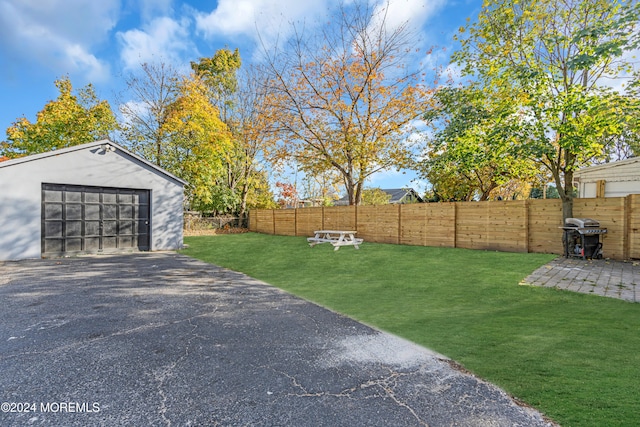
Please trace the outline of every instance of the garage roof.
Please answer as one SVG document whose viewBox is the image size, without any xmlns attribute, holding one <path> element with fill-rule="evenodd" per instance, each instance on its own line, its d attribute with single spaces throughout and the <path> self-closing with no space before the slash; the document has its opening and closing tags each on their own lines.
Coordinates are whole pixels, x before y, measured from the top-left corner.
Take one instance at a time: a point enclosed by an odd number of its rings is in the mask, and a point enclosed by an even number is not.
<svg viewBox="0 0 640 427">
<path fill-rule="evenodd" d="M 170 179 L 175 181 L 184 186 L 187 182 L 170 173 L 162 168 L 129 151 L 121 146 L 107 139 L 100 140 L 88 143 L 50 151 L 45 153 L 40 153 L 0 162 L 0 168 L 6 167 L 50 157 L 57 156 L 76 151 L 94 148 L 111 151 L 119 151 L 126 156 L 130 157 L 135 160 L 144 164 Z"/>
</svg>

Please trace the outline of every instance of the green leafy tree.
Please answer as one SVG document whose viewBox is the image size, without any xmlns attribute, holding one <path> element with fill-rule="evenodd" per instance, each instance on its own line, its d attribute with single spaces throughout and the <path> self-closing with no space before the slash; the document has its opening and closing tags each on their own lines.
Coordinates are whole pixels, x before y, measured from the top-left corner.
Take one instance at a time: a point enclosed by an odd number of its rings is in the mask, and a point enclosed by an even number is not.
<svg viewBox="0 0 640 427">
<path fill-rule="evenodd" d="M 247 210 L 256 209 L 274 209 L 278 207 L 268 179 L 267 171 L 254 171 L 250 179 L 252 184 L 248 186 L 247 203 Z"/>
<path fill-rule="evenodd" d="M 417 168 L 432 184 L 435 193 L 444 200 L 487 200 L 500 186 L 511 185 L 514 180 L 527 180 L 533 176 L 536 166 L 531 160 L 517 156 L 514 148 L 518 140 L 524 136 L 519 133 L 521 119 L 517 107 L 512 102 L 478 89 L 473 85 L 459 88 L 444 87 L 435 95 L 440 107 L 429 111 L 424 118 L 435 127 L 435 133 L 428 139 L 423 162 L 418 162 Z"/>
<path fill-rule="evenodd" d="M 605 162 L 625 159 L 631 157 L 640 155 L 640 95 L 631 84 L 624 95 L 614 95 L 614 104 L 612 110 L 621 124 L 618 132 L 614 133 L 607 132 L 603 136 L 605 151 Z"/>
<path fill-rule="evenodd" d="M 391 200 L 391 195 L 385 192 L 379 188 L 370 188 L 368 189 L 364 189 L 362 193 L 362 205 L 384 205 L 389 204 L 390 198 Z"/>
<path fill-rule="evenodd" d="M 614 94 L 603 87 L 604 78 L 629 71 L 630 63 L 624 60 L 623 52 L 637 45 L 638 4 L 632 0 L 528 0 L 517 2 L 505 0 L 486 0 L 476 22 L 462 29 L 460 40 L 462 47 L 453 57 L 466 73 L 474 76 L 486 87 L 504 99 L 512 98 L 514 104 L 519 105 L 524 116 L 521 125 L 526 138 L 519 143 L 519 155 L 536 159 L 550 171 L 563 203 L 563 217 L 573 216 L 573 171 L 595 158 L 604 156 L 605 135 L 618 135 L 622 131 L 625 114 L 618 114 Z"/>
<path fill-rule="evenodd" d="M 556 187 L 551 185 L 547 185 L 546 188 L 535 187 L 531 189 L 529 198 L 533 199 L 556 199 L 560 198 Z"/>
<path fill-rule="evenodd" d="M 208 86 L 212 100 L 219 110 L 222 120 L 226 122 L 233 115 L 235 95 L 238 90 L 238 83 L 237 72 L 241 67 L 242 63 L 239 50 L 235 49 L 233 52 L 226 48 L 218 50 L 211 58 L 204 57 L 200 58 L 198 62 L 191 62 L 191 68 Z"/>
<path fill-rule="evenodd" d="M 68 76 L 55 81 L 55 85 L 59 91 L 58 97 L 54 100 L 47 103 L 44 108 L 37 115 L 36 121 L 32 123 L 25 117 L 20 118 L 7 129 L 8 141 L 2 145 L 2 154 L 10 158 L 45 152 L 90 142 L 104 138 L 117 129 L 117 123 L 114 115 L 107 101 L 98 99 L 91 83 L 74 94 L 71 82 Z"/>
<path fill-rule="evenodd" d="M 218 109 L 209 102 L 206 85 L 196 76 L 183 78 L 178 85 L 177 95 L 173 103 L 169 104 L 166 109 L 166 116 L 163 120 L 161 131 L 168 141 L 164 151 L 164 167 L 187 182 L 185 196 L 190 208 L 202 211 L 226 211 L 234 202 L 228 199 L 233 196 L 218 190 L 215 184 L 223 169 L 225 158 L 232 145 L 226 125 L 220 120 Z"/>
</svg>

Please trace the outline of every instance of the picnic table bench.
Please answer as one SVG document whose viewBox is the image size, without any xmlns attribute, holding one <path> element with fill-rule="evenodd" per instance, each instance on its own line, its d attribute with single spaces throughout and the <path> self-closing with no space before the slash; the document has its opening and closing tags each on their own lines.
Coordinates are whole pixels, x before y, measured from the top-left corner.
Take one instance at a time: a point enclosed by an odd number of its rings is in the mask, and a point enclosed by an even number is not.
<svg viewBox="0 0 640 427">
<path fill-rule="evenodd" d="M 356 231 L 325 230 L 317 230 L 314 237 L 307 238 L 310 247 L 323 243 L 331 243 L 336 251 L 342 246 L 354 246 L 355 249 L 359 249 L 358 245 L 362 243 L 363 239 L 355 237 Z"/>
</svg>

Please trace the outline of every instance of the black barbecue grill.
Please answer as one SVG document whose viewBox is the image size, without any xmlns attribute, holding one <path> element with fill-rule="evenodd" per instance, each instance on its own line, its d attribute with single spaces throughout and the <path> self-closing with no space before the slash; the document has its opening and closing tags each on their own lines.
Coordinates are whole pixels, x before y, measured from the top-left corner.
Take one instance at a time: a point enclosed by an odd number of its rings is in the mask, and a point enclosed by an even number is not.
<svg viewBox="0 0 640 427">
<path fill-rule="evenodd" d="M 591 258 L 602 258 L 602 243 L 600 240 L 600 236 L 607 233 L 607 229 L 600 226 L 599 222 L 593 219 L 587 218 L 565 218 L 565 226 L 561 227 L 563 230 L 563 244 L 565 257 L 580 257 L 584 259 Z"/>
</svg>

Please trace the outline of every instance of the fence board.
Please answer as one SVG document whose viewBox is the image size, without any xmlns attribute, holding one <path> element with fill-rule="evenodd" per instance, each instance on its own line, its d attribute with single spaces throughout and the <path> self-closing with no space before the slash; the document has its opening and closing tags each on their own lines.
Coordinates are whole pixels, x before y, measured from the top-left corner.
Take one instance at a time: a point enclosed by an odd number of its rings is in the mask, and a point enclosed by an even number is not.
<svg viewBox="0 0 640 427">
<path fill-rule="evenodd" d="M 575 218 L 592 218 L 600 221 L 600 227 L 607 227 L 607 233 L 601 237 L 603 244 L 603 249 L 604 257 L 616 259 L 623 259 L 625 248 L 625 220 L 626 218 L 624 198 L 595 198 L 591 199 L 574 199 L 573 213 Z"/>
<path fill-rule="evenodd" d="M 426 229 L 425 246 L 448 247 L 456 247 L 456 203 L 435 203 L 433 204 L 426 204 Z"/>
<path fill-rule="evenodd" d="M 400 244 L 426 246 L 427 228 L 427 212 L 426 205 L 422 204 L 408 204 L 400 206 L 400 216 L 401 218 L 399 240 Z"/>
<path fill-rule="evenodd" d="M 273 211 L 274 219 L 274 234 L 281 235 L 292 236 L 296 236 L 296 209 L 281 209 Z"/>
<path fill-rule="evenodd" d="M 268 234 L 274 234 L 274 210 L 258 210 L 256 213 L 256 231 L 261 233 Z"/>
<path fill-rule="evenodd" d="M 457 204 L 456 221 L 456 245 L 461 248 L 474 249 L 486 249 L 487 243 L 487 218 L 488 220 L 487 211 L 488 206 L 487 202 L 473 202 L 469 203 L 461 203 Z"/>
<path fill-rule="evenodd" d="M 487 202 L 486 215 L 487 213 L 487 239 L 485 249 L 513 252 L 528 252 L 528 234 L 526 201 L 497 201 L 495 202 Z"/>
<path fill-rule="evenodd" d="M 546 200 L 529 200 L 527 204 L 528 206 L 528 224 L 529 252 L 540 253 L 550 253 L 563 254 L 562 237 L 562 231 L 560 228 L 562 225 L 562 202 L 558 199 L 548 199 Z"/>
<path fill-rule="evenodd" d="M 248 227 L 250 231 L 255 232 L 257 231 L 257 212 L 259 212 L 255 210 L 251 210 L 250 212 L 249 210 L 249 220 Z"/>
<path fill-rule="evenodd" d="M 627 201 L 628 213 L 627 211 L 628 228 L 627 226 L 628 236 L 629 258 L 640 259 L 640 194 L 629 195 Z"/>
<path fill-rule="evenodd" d="M 324 217 L 323 228 L 327 230 L 334 230 L 357 231 L 356 212 L 356 206 L 334 206 L 332 207 L 325 207 L 323 211 Z"/>
<path fill-rule="evenodd" d="M 314 236 L 314 231 L 323 229 L 323 207 L 311 207 L 309 208 L 305 208 L 297 209 L 297 221 L 296 234 L 299 236 Z"/>
<path fill-rule="evenodd" d="M 399 205 L 383 205 L 379 206 L 357 206 L 357 225 L 358 237 L 363 238 L 367 241 L 382 243 L 399 243 L 399 224 L 400 214 Z"/>
</svg>

